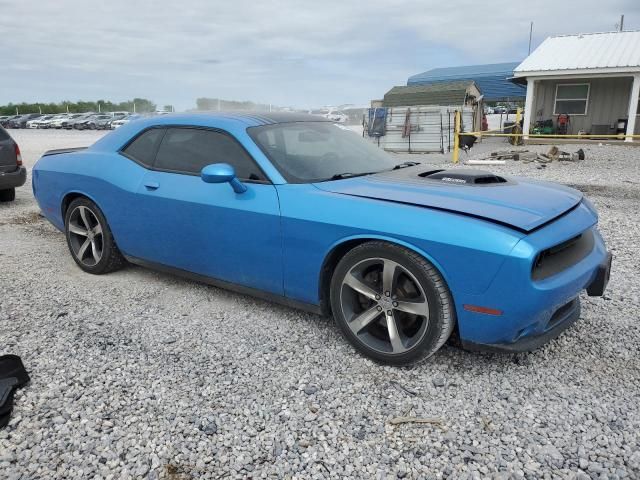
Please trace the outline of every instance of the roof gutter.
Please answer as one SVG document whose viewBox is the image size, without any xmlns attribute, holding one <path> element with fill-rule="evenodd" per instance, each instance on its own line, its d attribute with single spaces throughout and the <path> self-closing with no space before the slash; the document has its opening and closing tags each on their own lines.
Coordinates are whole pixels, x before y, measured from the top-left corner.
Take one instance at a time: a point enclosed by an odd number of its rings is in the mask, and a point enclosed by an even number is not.
<svg viewBox="0 0 640 480">
<path fill-rule="evenodd" d="M 525 86 L 527 85 L 527 81 L 526 77 L 508 77 L 507 80 L 512 83 L 519 85 Z"/>
<path fill-rule="evenodd" d="M 546 70 L 524 71 L 515 71 L 512 78 L 518 78 L 537 77 L 553 79 L 555 77 L 560 78 L 564 78 L 568 76 L 577 76 L 586 78 L 591 77 L 600 77 L 613 75 L 624 76 L 632 76 L 640 73 L 640 66 L 628 67 L 591 68 L 585 69 L 564 69 Z"/>
</svg>

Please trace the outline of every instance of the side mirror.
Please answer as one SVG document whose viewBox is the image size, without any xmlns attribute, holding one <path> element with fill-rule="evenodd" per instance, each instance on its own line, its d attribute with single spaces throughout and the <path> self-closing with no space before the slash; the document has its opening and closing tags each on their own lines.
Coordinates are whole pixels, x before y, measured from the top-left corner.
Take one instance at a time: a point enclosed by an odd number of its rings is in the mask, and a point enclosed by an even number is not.
<svg viewBox="0 0 640 480">
<path fill-rule="evenodd" d="M 204 182 L 209 183 L 229 183 L 236 193 L 244 193 L 248 188 L 241 182 L 240 182 L 236 176 L 234 168 L 230 165 L 225 163 L 218 163 L 205 166 L 201 171 L 201 177 Z"/>
</svg>

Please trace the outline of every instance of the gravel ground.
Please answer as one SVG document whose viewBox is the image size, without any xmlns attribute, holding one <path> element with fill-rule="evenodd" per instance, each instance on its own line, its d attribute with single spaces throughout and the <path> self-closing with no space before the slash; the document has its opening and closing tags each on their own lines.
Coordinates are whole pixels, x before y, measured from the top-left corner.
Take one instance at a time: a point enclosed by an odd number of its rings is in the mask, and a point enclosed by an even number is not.
<svg viewBox="0 0 640 480">
<path fill-rule="evenodd" d="M 426 364 L 408 369 L 383 367 L 361 357 L 342 339 L 331 320 L 133 266 L 105 277 L 82 274 L 69 256 L 63 236 L 40 217 L 29 186 L 20 189 L 15 203 L 0 205 L 0 353 L 20 354 L 31 373 L 32 383 L 16 394 L 14 414 L 8 428 L 0 431 L 0 479 L 72 478 L 423 478 L 532 478 L 640 478 L 640 328 L 639 323 L 640 149 L 616 146 L 584 145 L 587 161 L 540 166 L 515 162 L 491 170 L 563 182 L 584 190 L 600 209 L 602 232 L 615 258 L 611 282 L 605 298 L 584 298 L 582 319 L 558 339 L 534 353 L 518 355 L 474 354 L 447 345 Z M 102 133 L 90 132 L 12 131 L 29 167 L 45 149 L 89 144 Z M 390 419 L 400 416 L 429 417 L 437 423 L 391 425 Z M 416 155 L 403 158 L 441 165 L 449 157 Z M 470 158 L 505 145 L 487 142 L 473 149 Z"/>
</svg>

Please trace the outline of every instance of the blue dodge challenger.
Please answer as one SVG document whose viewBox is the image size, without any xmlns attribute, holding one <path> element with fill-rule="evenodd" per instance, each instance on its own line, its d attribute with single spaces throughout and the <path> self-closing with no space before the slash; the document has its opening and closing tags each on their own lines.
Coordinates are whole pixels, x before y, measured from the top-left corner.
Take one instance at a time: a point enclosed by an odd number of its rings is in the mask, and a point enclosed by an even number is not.
<svg viewBox="0 0 640 480">
<path fill-rule="evenodd" d="M 592 204 L 578 191 L 554 184 L 466 169 L 431 170 L 416 162 L 400 162 L 340 125 L 309 115 L 220 113 L 161 116 L 134 121 L 109 134 L 88 148 L 47 151 L 33 169 L 33 190 L 44 215 L 65 234 L 71 256 L 82 270 L 97 275 L 117 270 L 128 261 L 334 317 L 345 338 L 360 352 L 380 362 L 396 365 L 412 364 L 431 356 L 455 333 L 465 348 L 527 352 L 554 338 L 580 317 L 580 291 L 596 297 L 604 293 L 612 260 L 597 229 L 597 214 Z"/>
</svg>

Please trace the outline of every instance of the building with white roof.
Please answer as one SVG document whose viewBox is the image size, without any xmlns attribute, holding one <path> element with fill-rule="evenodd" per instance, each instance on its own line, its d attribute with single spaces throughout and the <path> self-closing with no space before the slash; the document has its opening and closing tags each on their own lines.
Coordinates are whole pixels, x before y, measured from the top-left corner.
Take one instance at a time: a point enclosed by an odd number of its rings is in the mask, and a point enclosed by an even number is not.
<svg viewBox="0 0 640 480">
<path fill-rule="evenodd" d="M 639 112 L 638 108 L 640 88 L 640 31 L 622 31 L 549 37 L 515 68 L 513 81 L 527 85 L 523 131 L 528 134 L 537 121 L 552 120 L 556 126 L 559 115 L 569 115 L 568 134 L 587 133 L 597 135 L 622 133 L 626 135 L 637 134 L 636 119 Z M 625 137 L 625 141 L 632 141 L 632 137 Z"/>
</svg>

